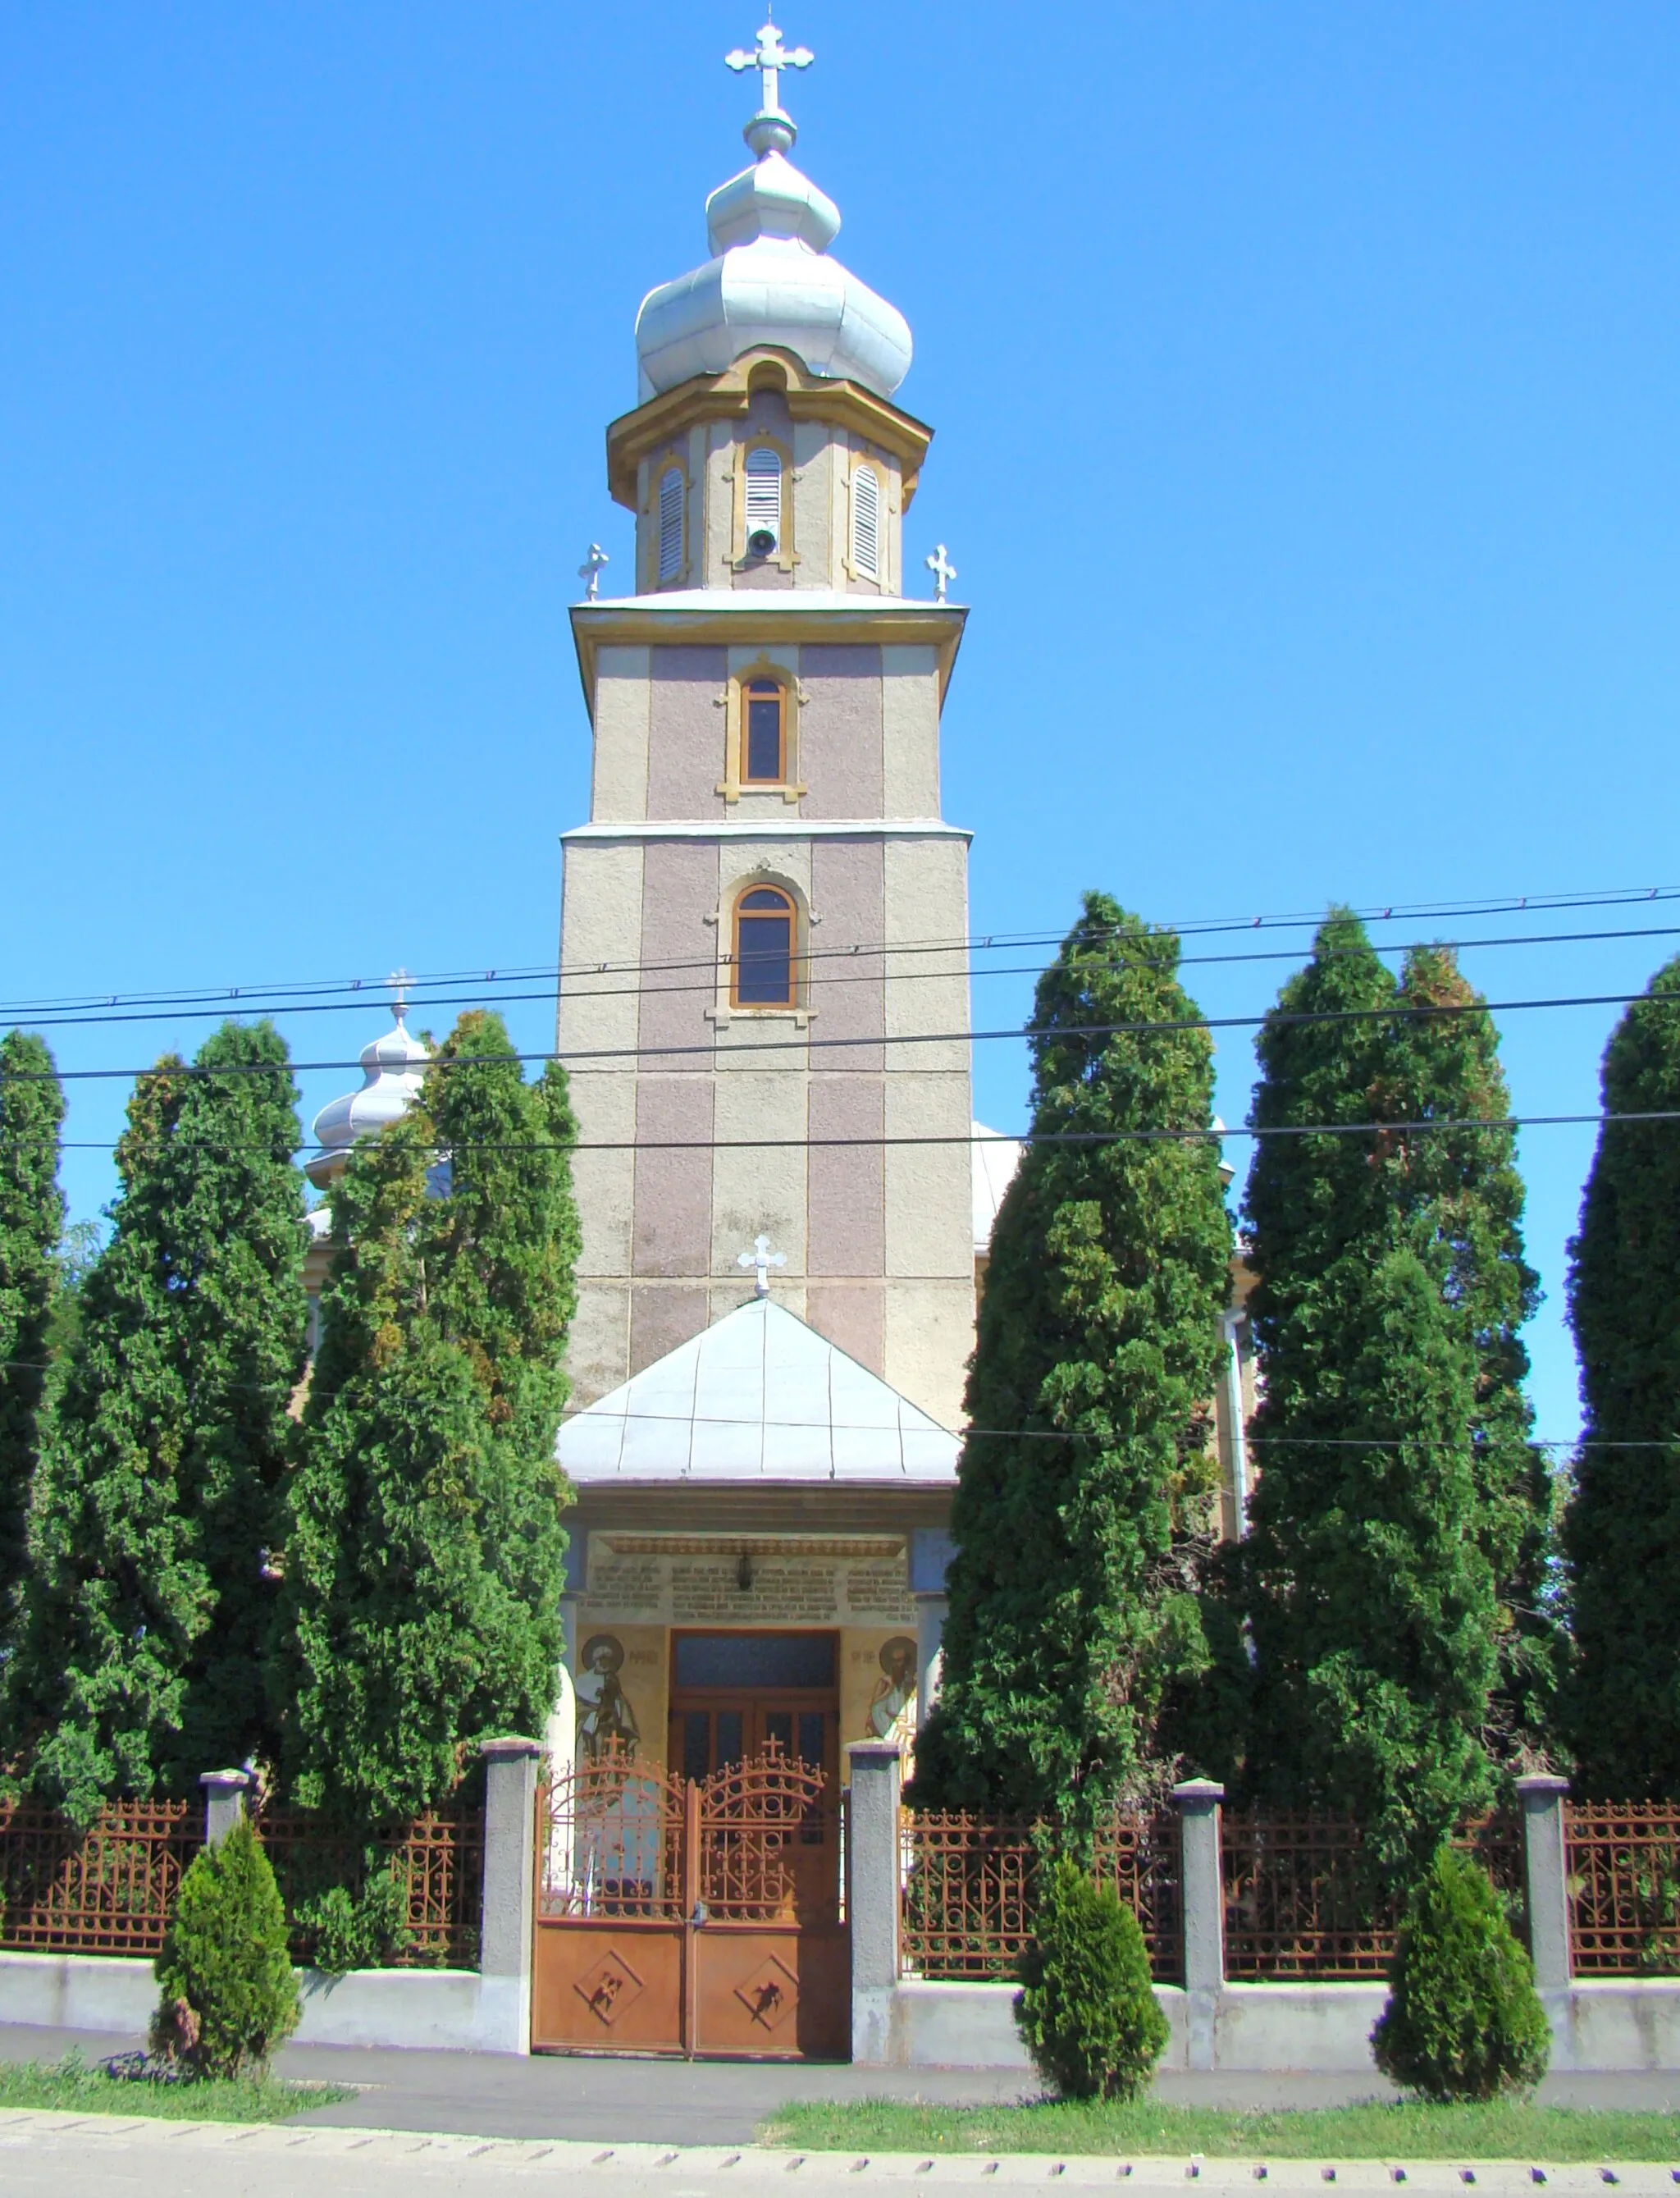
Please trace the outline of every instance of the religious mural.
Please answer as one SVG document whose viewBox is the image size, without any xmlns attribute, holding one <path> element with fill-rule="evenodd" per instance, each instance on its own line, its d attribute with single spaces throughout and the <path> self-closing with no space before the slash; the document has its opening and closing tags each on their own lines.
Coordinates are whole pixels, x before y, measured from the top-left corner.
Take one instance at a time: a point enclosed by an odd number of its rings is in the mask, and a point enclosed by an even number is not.
<svg viewBox="0 0 1680 2198">
<path fill-rule="evenodd" d="M 895 1634 L 882 1645 L 877 1654 L 881 1675 L 875 1683 L 866 1719 L 866 1728 L 859 1737 L 906 1740 L 910 1735 L 900 1729 L 908 1720 L 912 1731 L 917 1678 L 917 1643 L 912 1637 Z"/>
</svg>

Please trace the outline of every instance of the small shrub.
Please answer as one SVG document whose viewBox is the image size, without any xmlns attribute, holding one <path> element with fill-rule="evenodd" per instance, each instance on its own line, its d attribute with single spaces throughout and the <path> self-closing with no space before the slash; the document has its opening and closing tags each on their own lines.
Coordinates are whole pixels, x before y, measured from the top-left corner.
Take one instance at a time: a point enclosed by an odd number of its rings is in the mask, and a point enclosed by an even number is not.
<svg viewBox="0 0 1680 2198">
<path fill-rule="evenodd" d="M 1399 2085 L 1433 2101 L 1483 2100 L 1531 2089 L 1545 2074 L 1549 2056 L 1549 2026 L 1534 1986 L 1532 1962 L 1513 1933 L 1488 1874 L 1478 1864 L 1444 1845 L 1411 1897 L 1390 1972 L 1390 1997 L 1371 2037 L 1377 2067 Z"/>
<path fill-rule="evenodd" d="M 1045 1881 L 1033 1938 L 1021 1960 L 1022 1990 L 1014 2000 L 1016 2025 L 1039 2073 L 1067 2098 L 1132 2098 L 1147 2085 L 1169 2037 L 1168 2024 L 1154 1996 L 1147 1952 L 1136 1918 L 1110 1887 L 1096 1886 L 1077 1864 L 1065 1858 L 1055 1864 Z"/>
<path fill-rule="evenodd" d="M 369 1853 L 367 1874 L 358 1889 L 340 1883 L 324 1889 L 298 1906 L 294 1920 L 296 1933 L 307 1945 L 309 1962 L 328 1975 L 340 1976 L 357 1969 L 382 1967 L 409 1949 L 414 1937 L 408 1922 L 409 1892 L 406 1875 L 398 1857 L 378 1867 L 376 1854 Z"/>
<path fill-rule="evenodd" d="M 154 1967 L 162 1995 L 153 2027 L 153 2050 L 177 2059 L 198 2074 L 230 2078 L 264 2068 L 272 2050 L 289 2035 L 299 2019 L 299 1995 L 287 1948 L 287 1925 L 273 1871 L 253 1828 L 243 1818 L 217 1846 L 202 1849 L 184 1875 L 163 1949 Z"/>
</svg>

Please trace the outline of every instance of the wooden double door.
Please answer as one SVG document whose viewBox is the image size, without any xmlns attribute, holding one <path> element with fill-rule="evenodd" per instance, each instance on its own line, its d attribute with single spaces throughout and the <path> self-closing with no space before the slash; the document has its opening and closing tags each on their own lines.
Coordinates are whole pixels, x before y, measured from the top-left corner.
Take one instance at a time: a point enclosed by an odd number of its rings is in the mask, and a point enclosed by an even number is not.
<svg viewBox="0 0 1680 2198">
<path fill-rule="evenodd" d="M 538 1897 L 533 1986 L 532 2050 L 787 2059 L 850 2058 L 850 1945 L 843 1900 L 837 1637 L 832 1634 L 675 1635 L 666 1766 L 609 1752 L 581 1761 L 552 1788 L 539 1817 Z"/>
</svg>

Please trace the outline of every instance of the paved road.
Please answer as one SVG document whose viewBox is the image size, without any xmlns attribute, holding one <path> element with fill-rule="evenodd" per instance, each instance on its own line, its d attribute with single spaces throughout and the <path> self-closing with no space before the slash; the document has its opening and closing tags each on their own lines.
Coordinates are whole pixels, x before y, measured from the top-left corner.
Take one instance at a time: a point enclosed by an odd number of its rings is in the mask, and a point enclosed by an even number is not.
<svg viewBox="0 0 1680 2198">
<path fill-rule="evenodd" d="M 895 2098 L 981 2105 L 1033 2096 L 1032 2079 L 997 2070 L 891 2071 L 837 2066 L 532 2057 L 288 2046 L 278 2060 L 282 2074 L 357 2085 L 352 2099 L 299 2119 L 299 2125 L 453 2133 L 490 2138 L 587 2139 L 610 2145 L 640 2141 L 672 2145 L 745 2145 L 761 2120 L 795 2100 Z M 1157 2079 L 1155 2096 L 1175 2102 L 1245 2107 L 1309 2107 L 1389 2095 L 1375 2077 L 1165 2074 Z M 1540 2096 L 1549 2103 L 1680 2111 L 1680 2075 L 1549 2078 Z M 138 2038 L 0 2026 L 0 2057 L 54 2060 L 74 2044 L 91 2061 L 142 2042 Z"/>
<path fill-rule="evenodd" d="M 1464 2198 L 1472 2182 L 1475 2198 L 1530 2198 L 1542 2183 L 1547 2198 L 1605 2198 L 1611 2181 L 1617 2198 L 1672 2198 L 1670 2168 L 1619 2166 L 1613 2177 L 1590 2166 L 1534 2168 L 1524 2163 L 1478 2163 L 1472 2172 L 1449 2162 L 1253 2163 L 1040 2155 L 950 2158 L 776 2153 L 730 2149 L 522 2142 L 287 2127 L 166 2123 L 15 2112 L 0 2114 L 0 2182 L 9 2198 L 342 2198 L 494 2197 L 498 2191 L 559 2186 L 597 2198 L 791 2198 L 795 2190 L 829 2198 L 862 2198 L 869 2185 L 956 2186 L 970 2192 L 1011 2187 L 1124 2187 L 1128 2198 L 1256 2197 L 1261 2180 L 1269 2198 L 1322 2198 L 1326 2182 L 1373 2198 L 1404 2185 L 1406 2198 Z"/>
</svg>

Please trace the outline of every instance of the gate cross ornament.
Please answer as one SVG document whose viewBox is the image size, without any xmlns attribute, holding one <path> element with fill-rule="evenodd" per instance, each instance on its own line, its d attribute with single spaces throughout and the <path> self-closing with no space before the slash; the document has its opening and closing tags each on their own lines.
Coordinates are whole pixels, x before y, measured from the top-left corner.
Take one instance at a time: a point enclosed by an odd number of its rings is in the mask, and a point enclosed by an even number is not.
<svg viewBox="0 0 1680 2198">
<path fill-rule="evenodd" d="M 761 1233 L 756 1237 L 753 1250 L 738 1255 L 737 1263 L 742 1269 L 753 1268 L 755 1271 L 754 1288 L 756 1296 L 765 1299 L 769 1296 L 769 1269 L 772 1266 L 786 1266 L 787 1254 L 778 1252 L 770 1252 L 769 1236 Z"/>
</svg>

